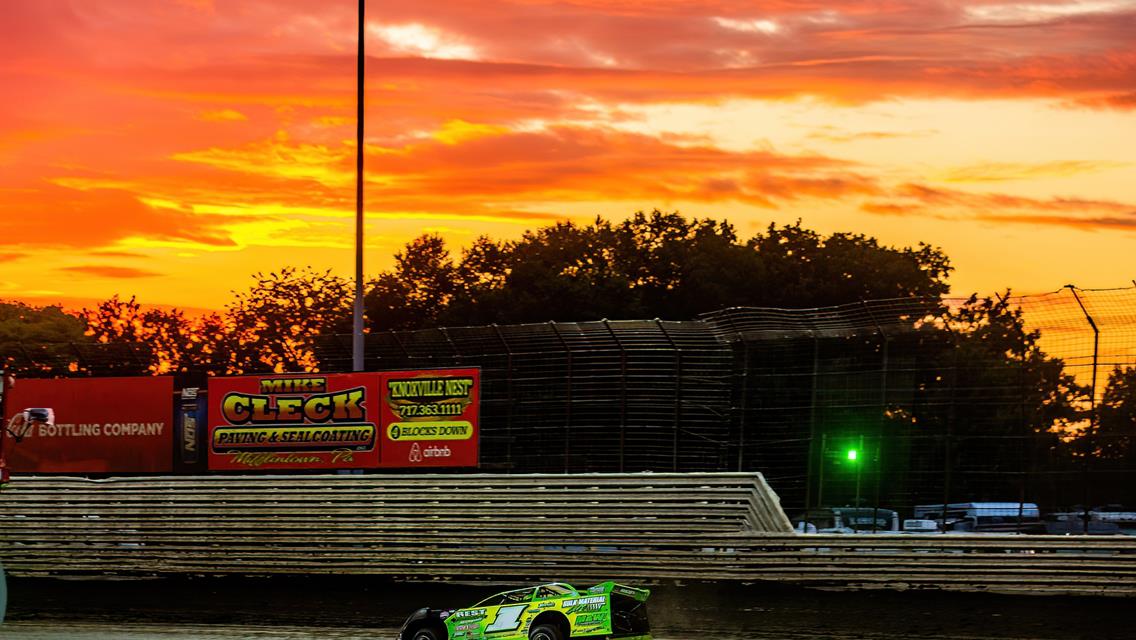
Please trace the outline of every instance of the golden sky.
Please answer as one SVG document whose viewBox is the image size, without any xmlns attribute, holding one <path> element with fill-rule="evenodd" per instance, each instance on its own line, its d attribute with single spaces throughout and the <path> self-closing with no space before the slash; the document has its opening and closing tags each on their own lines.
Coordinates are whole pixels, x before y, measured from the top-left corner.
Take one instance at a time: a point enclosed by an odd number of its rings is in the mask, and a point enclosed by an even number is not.
<svg viewBox="0 0 1136 640">
<path fill-rule="evenodd" d="M 559 219 L 619 218 L 653 208 L 732 220 L 745 237 L 773 222 L 801 221 L 816 230 L 866 233 L 898 247 L 928 242 L 942 247 L 954 261 L 953 292 L 1048 292 L 1068 283 L 1089 287 L 1129 286 L 1136 267 L 1136 0 L 851 0 L 419 0 L 369 4 L 367 30 L 367 272 L 388 268 L 401 245 L 423 232 L 440 232 L 456 250 L 481 234 L 507 239 Z M 0 297 L 46 303 L 134 295 L 145 303 L 218 309 L 257 272 L 310 264 L 349 276 L 353 271 L 355 1 L 326 0 L 4 0 L 0 28 Z"/>
</svg>

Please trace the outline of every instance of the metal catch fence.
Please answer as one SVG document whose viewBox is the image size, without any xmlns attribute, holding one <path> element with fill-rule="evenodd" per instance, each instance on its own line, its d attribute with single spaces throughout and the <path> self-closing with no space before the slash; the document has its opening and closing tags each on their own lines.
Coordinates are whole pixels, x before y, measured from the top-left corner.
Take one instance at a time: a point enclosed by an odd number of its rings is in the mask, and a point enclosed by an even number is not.
<svg viewBox="0 0 1136 640">
<path fill-rule="evenodd" d="M 894 509 L 908 518 L 918 505 L 983 502 L 1036 503 L 1044 514 L 1136 513 L 1136 288 L 1090 291 L 1069 287 L 1049 294 L 978 299 L 906 299 L 870 301 L 822 309 L 726 309 L 689 321 L 635 320 L 448 328 L 368 334 L 365 366 L 370 370 L 476 365 L 482 368 L 482 470 L 506 473 L 669 472 L 758 471 L 764 473 L 792 516 L 812 507 L 855 505 Z M 26 346 L 9 354 L 22 371 L 67 371 L 69 361 L 88 375 L 112 375 L 146 354 L 141 346 L 79 344 Z M 324 372 L 350 369 L 350 336 L 324 336 L 313 353 Z M 202 376 L 192 371 L 180 375 L 188 386 L 201 385 Z"/>
</svg>

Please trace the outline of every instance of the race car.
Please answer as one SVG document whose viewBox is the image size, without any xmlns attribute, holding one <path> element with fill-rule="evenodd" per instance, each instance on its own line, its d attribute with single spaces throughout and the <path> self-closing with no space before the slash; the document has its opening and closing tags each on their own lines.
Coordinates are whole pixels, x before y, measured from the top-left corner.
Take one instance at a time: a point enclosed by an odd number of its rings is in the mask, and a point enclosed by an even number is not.
<svg viewBox="0 0 1136 640">
<path fill-rule="evenodd" d="M 567 640 L 575 638 L 637 640 L 650 640 L 646 603 L 651 591 L 621 585 L 608 581 L 580 591 L 567 584 L 553 583 L 495 594 L 468 608 L 449 610 L 422 608 L 411 614 L 398 635 L 399 640 Z"/>
</svg>

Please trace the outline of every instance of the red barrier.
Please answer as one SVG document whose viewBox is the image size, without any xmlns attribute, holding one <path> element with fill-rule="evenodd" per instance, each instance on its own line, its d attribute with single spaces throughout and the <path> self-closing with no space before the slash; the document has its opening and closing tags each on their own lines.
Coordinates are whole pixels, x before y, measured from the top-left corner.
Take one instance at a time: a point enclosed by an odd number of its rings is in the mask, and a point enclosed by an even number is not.
<svg viewBox="0 0 1136 640">
<path fill-rule="evenodd" d="M 214 378 L 209 381 L 208 465 L 210 470 L 255 469 L 351 469 L 377 467 L 380 459 L 377 432 L 380 373 L 354 373 L 350 374 L 302 374 Z"/>
<path fill-rule="evenodd" d="M 392 372 L 382 373 L 382 466 L 398 468 L 429 467 L 477 467 L 479 460 L 479 427 L 480 369 L 472 368 Z"/>
<path fill-rule="evenodd" d="M 173 378 L 157 377 L 52 379 L 21 379 L 8 392 L 4 422 L 16 412 L 33 407 L 53 408 L 56 424 L 34 426 L 18 444 L 9 437 L 6 447 L 9 466 L 16 473 L 170 472 L 172 468 Z"/>
<path fill-rule="evenodd" d="M 289 469 L 345 469 L 435 467 L 475 467 L 478 463 L 478 421 L 480 384 L 479 369 L 448 369 L 444 370 L 340 374 L 303 374 L 214 378 L 209 381 L 208 464 L 210 470 Z"/>
</svg>

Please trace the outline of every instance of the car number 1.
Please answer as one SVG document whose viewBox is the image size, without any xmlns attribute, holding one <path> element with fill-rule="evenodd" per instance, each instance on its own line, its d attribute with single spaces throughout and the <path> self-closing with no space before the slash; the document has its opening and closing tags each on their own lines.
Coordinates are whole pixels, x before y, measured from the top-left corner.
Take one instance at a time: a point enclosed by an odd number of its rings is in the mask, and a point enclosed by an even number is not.
<svg viewBox="0 0 1136 640">
<path fill-rule="evenodd" d="M 492 633 L 516 630 L 520 625 L 522 615 L 528 607 L 528 605 L 512 605 L 510 606 L 503 606 L 499 608 L 492 623 L 486 626 L 484 630 L 485 633 Z"/>
</svg>

